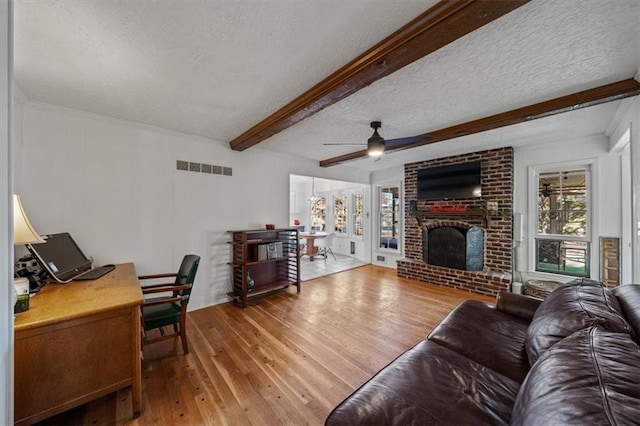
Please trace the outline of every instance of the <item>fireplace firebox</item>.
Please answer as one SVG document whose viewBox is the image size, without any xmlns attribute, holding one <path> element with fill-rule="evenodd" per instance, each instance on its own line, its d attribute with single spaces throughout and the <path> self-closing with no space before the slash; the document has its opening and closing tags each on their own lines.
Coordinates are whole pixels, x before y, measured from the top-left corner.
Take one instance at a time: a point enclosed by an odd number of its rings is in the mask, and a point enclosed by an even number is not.
<svg viewBox="0 0 640 426">
<path fill-rule="evenodd" d="M 462 270 L 471 271 L 482 271 L 484 264 L 484 233 L 483 229 L 476 227 L 465 228 L 454 226 L 445 226 L 429 227 L 425 226 L 423 229 L 423 261 L 428 264 Z"/>
</svg>

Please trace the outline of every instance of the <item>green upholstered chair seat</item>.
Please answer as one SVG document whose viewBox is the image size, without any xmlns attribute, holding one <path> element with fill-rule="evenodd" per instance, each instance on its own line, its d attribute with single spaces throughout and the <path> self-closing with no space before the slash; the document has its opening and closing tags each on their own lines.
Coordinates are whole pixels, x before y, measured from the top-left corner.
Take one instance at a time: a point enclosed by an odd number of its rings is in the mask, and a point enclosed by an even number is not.
<svg viewBox="0 0 640 426">
<path fill-rule="evenodd" d="M 181 311 L 181 305 L 178 303 L 166 303 L 168 304 L 163 304 L 144 307 L 144 313 L 143 317 L 144 325 L 144 330 L 149 330 L 178 323 L 180 319 Z M 147 301 L 154 300 L 151 299 Z"/>
</svg>

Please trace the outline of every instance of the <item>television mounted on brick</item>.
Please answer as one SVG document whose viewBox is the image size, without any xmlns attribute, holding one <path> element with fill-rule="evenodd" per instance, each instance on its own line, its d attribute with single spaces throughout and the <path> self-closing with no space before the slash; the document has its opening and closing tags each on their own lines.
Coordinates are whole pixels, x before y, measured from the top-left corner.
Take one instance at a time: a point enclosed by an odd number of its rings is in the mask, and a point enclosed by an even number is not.
<svg viewBox="0 0 640 426">
<path fill-rule="evenodd" d="M 482 197 L 481 172 L 481 161 L 432 167 L 417 170 L 417 198 L 421 200 L 426 200 L 430 201 L 473 198 Z"/>
</svg>

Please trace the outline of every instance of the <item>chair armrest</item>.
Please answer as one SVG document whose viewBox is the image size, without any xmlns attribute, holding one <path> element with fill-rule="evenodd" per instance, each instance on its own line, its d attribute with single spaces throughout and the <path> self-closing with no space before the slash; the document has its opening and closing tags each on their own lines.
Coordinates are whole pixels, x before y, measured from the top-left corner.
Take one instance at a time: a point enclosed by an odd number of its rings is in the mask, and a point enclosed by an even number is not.
<svg viewBox="0 0 640 426">
<path fill-rule="evenodd" d="M 142 290 L 155 288 L 166 287 L 172 287 L 176 285 L 173 283 L 159 283 L 157 284 L 156 284 L 141 286 Z"/>
<path fill-rule="evenodd" d="M 533 319 L 535 312 L 542 301 L 538 299 L 515 293 L 508 292 L 503 290 L 498 293 L 496 300 L 496 310 L 500 311 L 519 318 L 529 322 Z"/>
<path fill-rule="evenodd" d="M 153 285 L 149 286 L 141 287 L 143 294 L 147 294 L 160 293 L 168 292 L 179 291 L 191 288 L 192 284 L 175 285 L 171 284 L 159 284 L 157 285 Z"/>
<path fill-rule="evenodd" d="M 146 307 L 163 304 L 180 302 L 183 300 L 183 296 L 178 295 L 174 297 L 158 298 L 156 298 L 145 300 L 142 306 L 143 308 Z"/>
<path fill-rule="evenodd" d="M 163 273 L 159 274 L 153 274 L 140 276 L 136 277 L 140 280 L 151 279 L 163 278 L 172 277 L 176 277 L 178 273 Z"/>
</svg>

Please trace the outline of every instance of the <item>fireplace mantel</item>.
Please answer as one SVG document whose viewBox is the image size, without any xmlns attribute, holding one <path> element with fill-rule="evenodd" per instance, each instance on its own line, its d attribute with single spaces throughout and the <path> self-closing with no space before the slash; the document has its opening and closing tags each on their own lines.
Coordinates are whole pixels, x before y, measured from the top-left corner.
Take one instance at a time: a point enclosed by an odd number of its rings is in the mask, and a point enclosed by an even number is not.
<svg viewBox="0 0 640 426">
<path fill-rule="evenodd" d="M 486 227 L 491 225 L 491 219 L 500 218 L 506 215 L 504 211 L 473 210 L 469 211 L 419 211 L 411 212 L 410 215 L 415 216 L 420 227 L 422 226 L 423 222 L 429 218 L 449 217 L 456 216 L 468 216 L 481 217 L 483 221 L 483 226 Z"/>
</svg>

